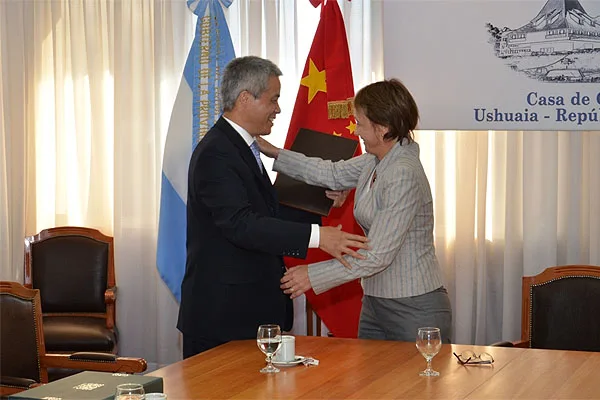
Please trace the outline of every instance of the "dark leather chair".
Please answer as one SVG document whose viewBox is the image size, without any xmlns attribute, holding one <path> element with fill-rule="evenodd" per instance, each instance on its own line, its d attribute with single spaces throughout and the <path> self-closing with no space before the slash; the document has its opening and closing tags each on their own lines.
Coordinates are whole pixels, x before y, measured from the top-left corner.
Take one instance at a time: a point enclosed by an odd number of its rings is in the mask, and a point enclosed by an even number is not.
<svg viewBox="0 0 600 400">
<path fill-rule="evenodd" d="M 47 354 L 45 348 L 40 301 L 40 290 L 29 289 L 16 282 L 0 281 L 0 396 L 7 396 L 48 382 L 48 375 L 47 371 L 49 367 L 110 372 L 137 373 L 146 371 L 147 365 L 145 359 L 137 358 L 116 357 L 114 354 L 98 353 Z"/>
<path fill-rule="evenodd" d="M 519 347 L 528 347 L 544 349 L 576 350 L 583 351 L 600 351 L 600 266 L 573 265 L 548 268 L 536 276 L 524 277 L 522 287 L 523 292 L 522 311 L 521 341 L 514 344 Z"/>
<path fill-rule="evenodd" d="M 113 238 L 105 235 L 94 229 L 79 227 L 58 227 L 41 231 L 38 235 L 25 238 L 25 287 L 40 290 L 46 348 L 48 352 L 78 352 L 83 351 L 117 353 L 118 336 L 115 321 L 116 286 L 115 281 Z"/>
</svg>

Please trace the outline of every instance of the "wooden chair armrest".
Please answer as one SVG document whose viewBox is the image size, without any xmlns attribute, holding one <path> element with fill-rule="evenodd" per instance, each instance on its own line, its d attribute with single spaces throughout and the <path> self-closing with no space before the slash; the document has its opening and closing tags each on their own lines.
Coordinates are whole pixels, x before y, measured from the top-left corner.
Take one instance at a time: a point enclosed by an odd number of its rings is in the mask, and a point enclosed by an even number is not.
<svg viewBox="0 0 600 400">
<path fill-rule="evenodd" d="M 490 346 L 497 347 L 511 347 L 526 348 L 530 347 L 529 345 L 529 341 L 526 341 L 521 340 L 517 341 L 503 341 L 497 342 L 490 344 Z"/>
<path fill-rule="evenodd" d="M 514 347 L 514 343 L 510 341 L 498 341 L 500 342 L 495 342 L 489 345 L 489 346 L 496 347 Z"/>
<path fill-rule="evenodd" d="M 113 330 L 115 327 L 115 307 L 117 287 L 113 286 L 106 289 L 105 293 L 105 297 L 106 311 L 107 312 L 106 319 L 106 325 L 107 329 Z M 116 347 L 115 350 L 116 353 Z"/>
<path fill-rule="evenodd" d="M 22 390 L 30 389 L 41 384 L 32 379 L 2 375 L 0 378 L 0 386 L 3 386 L 15 388 L 19 388 Z"/>
<path fill-rule="evenodd" d="M 109 372 L 136 373 L 144 372 L 147 368 L 147 362 L 142 358 L 120 357 L 107 353 L 86 353 L 83 352 L 71 354 L 47 354 L 42 357 L 43 365 L 48 368 L 62 368 L 94 371 Z"/>
<path fill-rule="evenodd" d="M 116 300 L 116 296 L 117 288 L 116 286 L 112 286 L 114 287 L 107 288 L 105 292 L 105 303 L 108 304 L 114 304 Z"/>
<path fill-rule="evenodd" d="M 69 355 L 69 360 L 90 361 L 111 362 L 115 362 L 118 357 L 114 354 L 110 353 L 92 352 L 77 352 Z"/>
</svg>

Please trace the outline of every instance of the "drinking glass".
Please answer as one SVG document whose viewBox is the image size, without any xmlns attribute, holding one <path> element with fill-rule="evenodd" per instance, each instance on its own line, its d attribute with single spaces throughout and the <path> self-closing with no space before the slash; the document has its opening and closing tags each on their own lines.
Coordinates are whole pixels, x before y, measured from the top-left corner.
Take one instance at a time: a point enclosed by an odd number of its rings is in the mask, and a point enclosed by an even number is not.
<svg viewBox="0 0 600 400">
<path fill-rule="evenodd" d="M 439 376 L 439 372 L 432 369 L 431 365 L 431 361 L 436 354 L 440 351 L 442 345 L 441 342 L 440 328 L 430 327 L 423 327 L 418 329 L 416 342 L 416 346 L 419 351 L 427 361 L 427 365 L 426 369 L 420 372 L 419 376 Z"/>
<path fill-rule="evenodd" d="M 269 324 L 267 325 L 260 325 L 257 332 L 257 344 L 259 348 L 267 357 L 267 366 L 260 370 L 261 373 L 276 373 L 281 371 L 277 368 L 272 365 L 272 356 L 278 351 L 281 346 L 282 341 L 280 325 Z"/>
<path fill-rule="evenodd" d="M 126 383 L 118 385 L 116 389 L 115 400 L 143 400 L 145 393 L 143 385 L 134 383 Z"/>
</svg>

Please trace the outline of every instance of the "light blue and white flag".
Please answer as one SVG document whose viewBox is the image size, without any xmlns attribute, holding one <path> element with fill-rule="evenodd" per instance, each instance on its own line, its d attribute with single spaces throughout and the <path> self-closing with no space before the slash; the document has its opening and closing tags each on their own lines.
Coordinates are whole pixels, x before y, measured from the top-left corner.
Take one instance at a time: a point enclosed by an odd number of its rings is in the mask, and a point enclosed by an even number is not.
<svg viewBox="0 0 600 400">
<path fill-rule="evenodd" d="M 157 255 L 157 266 L 161 277 L 179 302 L 181 295 L 181 283 L 185 272 L 186 250 L 186 222 L 187 178 L 188 166 L 192 151 L 204 135 L 220 116 L 222 108 L 219 96 L 219 87 L 222 73 L 227 65 L 235 56 L 232 42 L 222 6 L 229 7 L 233 0 L 187 0 L 188 8 L 198 16 L 194 41 L 191 47 L 173 109 L 167 135 L 163 161 Z"/>
</svg>

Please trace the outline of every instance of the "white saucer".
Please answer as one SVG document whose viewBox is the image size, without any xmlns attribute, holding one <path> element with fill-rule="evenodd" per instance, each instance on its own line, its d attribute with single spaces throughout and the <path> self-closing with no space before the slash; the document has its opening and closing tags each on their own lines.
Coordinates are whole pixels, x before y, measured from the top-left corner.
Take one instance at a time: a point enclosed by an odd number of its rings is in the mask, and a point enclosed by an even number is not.
<svg viewBox="0 0 600 400">
<path fill-rule="evenodd" d="M 272 364 L 278 367 L 286 367 L 298 365 L 303 362 L 306 358 L 303 356 L 295 355 L 295 360 L 286 362 L 287 361 L 278 361 L 272 360 Z"/>
</svg>

